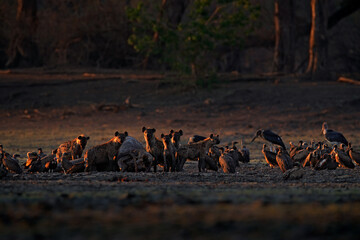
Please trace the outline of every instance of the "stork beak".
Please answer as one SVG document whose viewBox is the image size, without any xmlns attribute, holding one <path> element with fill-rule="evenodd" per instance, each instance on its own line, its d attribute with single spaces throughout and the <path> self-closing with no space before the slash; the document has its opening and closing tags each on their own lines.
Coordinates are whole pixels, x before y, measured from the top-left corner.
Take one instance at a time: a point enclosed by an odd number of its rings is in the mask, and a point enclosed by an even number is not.
<svg viewBox="0 0 360 240">
<path fill-rule="evenodd" d="M 252 142 L 257 138 L 257 134 L 251 141 Z"/>
</svg>

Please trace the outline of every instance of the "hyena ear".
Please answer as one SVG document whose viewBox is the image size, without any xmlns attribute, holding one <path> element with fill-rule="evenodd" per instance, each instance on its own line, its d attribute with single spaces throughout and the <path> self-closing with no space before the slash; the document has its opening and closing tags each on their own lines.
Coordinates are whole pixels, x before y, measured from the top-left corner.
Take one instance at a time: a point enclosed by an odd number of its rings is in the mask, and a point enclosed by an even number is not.
<svg viewBox="0 0 360 240">
<path fill-rule="evenodd" d="M 179 131 L 181 137 L 183 135 L 183 131 L 181 129 Z"/>
<path fill-rule="evenodd" d="M 80 136 L 78 136 L 78 139 L 81 140 L 83 138 L 80 134 Z"/>
<path fill-rule="evenodd" d="M 91 137 L 86 137 L 87 140 L 91 139 L 89 138 Z"/>
<path fill-rule="evenodd" d="M 210 134 L 210 138 L 213 138 L 213 134 Z"/>
<path fill-rule="evenodd" d="M 125 136 L 128 136 L 128 132 L 126 130 L 124 133 Z"/>
<path fill-rule="evenodd" d="M 170 130 L 170 134 L 173 134 L 174 132 L 174 130 Z"/>
<path fill-rule="evenodd" d="M 115 133 L 115 136 L 118 136 L 119 134 L 119 132 L 117 130 Z"/>
<path fill-rule="evenodd" d="M 154 128 L 152 129 L 155 134 L 156 130 L 156 129 Z"/>
<path fill-rule="evenodd" d="M 142 131 L 143 133 L 146 129 L 145 125 L 142 129 Z"/>
<path fill-rule="evenodd" d="M 164 136 L 163 132 L 161 135 L 161 138 L 165 137 Z"/>
</svg>

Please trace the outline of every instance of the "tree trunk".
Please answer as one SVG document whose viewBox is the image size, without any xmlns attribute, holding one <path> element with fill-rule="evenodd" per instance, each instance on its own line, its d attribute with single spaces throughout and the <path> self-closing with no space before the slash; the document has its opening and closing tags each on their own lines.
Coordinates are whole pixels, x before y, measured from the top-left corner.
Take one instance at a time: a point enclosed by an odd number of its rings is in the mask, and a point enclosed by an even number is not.
<svg viewBox="0 0 360 240">
<path fill-rule="evenodd" d="M 34 40 L 37 28 L 37 0 L 18 0 L 18 5 L 16 19 L 16 23 L 13 35 L 9 45 L 8 52 L 8 60 L 6 64 L 7 67 L 24 67 L 37 66 L 39 63 L 37 46 Z"/>
<path fill-rule="evenodd" d="M 312 19 L 310 35 L 309 42 L 309 60 L 307 69 L 306 73 L 312 74 L 318 72 L 326 72 L 328 53 L 327 25 L 328 20 L 327 15 L 327 0 L 311 0 L 311 15 Z"/>
<path fill-rule="evenodd" d="M 295 48 L 294 50 L 295 42 L 295 34 L 294 11 L 294 7 L 293 0 L 275 0 L 275 12 L 274 16 L 275 30 L 275 38 L 274 61 L 274 71 L 279 72 L 290 73 L 294 71 L 295 59 Z"/>
</svg>

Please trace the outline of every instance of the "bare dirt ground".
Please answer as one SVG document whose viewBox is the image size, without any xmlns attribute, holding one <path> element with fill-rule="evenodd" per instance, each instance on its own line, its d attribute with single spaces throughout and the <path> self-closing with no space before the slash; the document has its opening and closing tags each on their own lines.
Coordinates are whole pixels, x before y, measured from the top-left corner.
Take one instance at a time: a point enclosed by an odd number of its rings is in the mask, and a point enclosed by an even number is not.
<svg viewBox="0 0 360 240">
<path fill-rule="evenodd" d="M 194 89 L 182 84 L 175 84 L 161 74 L 106 71 L 86 73 L 80 70 L 56 73 L 32 70 L 0 74 L 0 142 L 9 153 L 21 153 L 24 162 L 26 152 L 42 147 L 47 154 L 62 142 L 72 139 L 83 133 L 90 136 L 87 148 L 106 141 L 112 137 L 115 131 L 128 131 L 130 135 L 144 142 L 141 130 L 143 126 L 156 127 L 158 136 L 172 129 L 184 130 L 183 143 L 193 134 L 207 135 L 211 133 L 220 134 L 221 144 L 243 140 L 251 152 L 250 164 L 243 164 L 231 175 L 218 172 L 198 173 L 195 161 L 186 163 L 184 173 L 84 173 L 65 175 L 59 173 L 23 174 L 11 174 L 0 180 L 0 239 L 127 239 L 131 238 L 168 239 L 200 238 L 271 239 L 291 238 L 334 239 L 356 238 L 360 232 L 360 169 L 358 165 L 354 170 L 316 171 L 307 168 L 302 179 L 284 181 L 280 169 L 270 169 L 263 159 L 261 152 L 262 140 L 249 143 L 257 128 L 269 128 L 281 135 L 286 144 L 300 140 L 324 140 L 320 133 L 322 121 L 327 121 L 330 128 L 340 131 L 360 150 L 360 87 L 336 82 L 312 82 L 298 81 L 296 77 L 247 79 L 238 77 L 221 82 L 209 89 Z M 131 107 L 124 103 L 129 96 Z"/>
</svg>

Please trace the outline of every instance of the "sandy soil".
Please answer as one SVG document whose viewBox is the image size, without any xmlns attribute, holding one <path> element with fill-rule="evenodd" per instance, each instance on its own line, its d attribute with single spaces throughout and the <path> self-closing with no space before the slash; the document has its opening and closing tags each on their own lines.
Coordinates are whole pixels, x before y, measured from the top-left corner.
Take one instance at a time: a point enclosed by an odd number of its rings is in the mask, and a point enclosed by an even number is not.
<svg viewBox="0 0 360 240">
<path fill-rule="evenodd" d="M 209 89 L 194 89 L 185 84 L 173 83 L 169 77 L 153 73 L 109 72 L 105 71 L 85 74 L 80 71 L 62 73 L 27 71 L 0 74 L 0 142 L 8 152 L 21 154 L 23 162 L 26 152 L 42 147 L 47 154 L 62 142 L 72 139 L 83 133 L 90 136 L 87 148 L 108 140 L 116 130 L 125 131 L 144 143 L 141 130 L 143 126 L 156 127 L 158 136 L 172 129 L 184 130 L 183 143 L 193 134 L 220 134 L 221 144 L 242 140 L 251 150 L 251 162 L 240 166 L 236 174 L 228 175 L 219 172 L 197 173 L 196 162 L 188 162 L 183 173 L 82 173 L 70 175 L 55 173 L 9 175 L 0 180 L 0 230 L 2 239 L 62 239 L 66 238 L 85 239 L 111 238 L 115 239 L 142 238 L 160 239 L 165 238 L 238 238 L 249 239 L 308 238 L 319 239 L 356 238 L 359 233 L 358 225 L 360 221 L 360 167 L 353 170 L 317 171 L 306 169 L 302 179 L 285 181 L 279 169 L 270 169 L 263 159 L 261 152 L 262 140 L 248 144 L 257 128 L 269 128 L 281 135 L 285 142 L 303 140 L 324 140 L 320 133 L 322 121 L 327 121 L 330 127 L 344 133 L 358 151 L 360 147 L 360 87 L 333 82 L 309 82 L 299 81 L 295 78 L 258 78 L 252 81 L 240 77 L 220 82 Z M 130 96 L 130 106 L 124 102 Z"/>
</svg>

